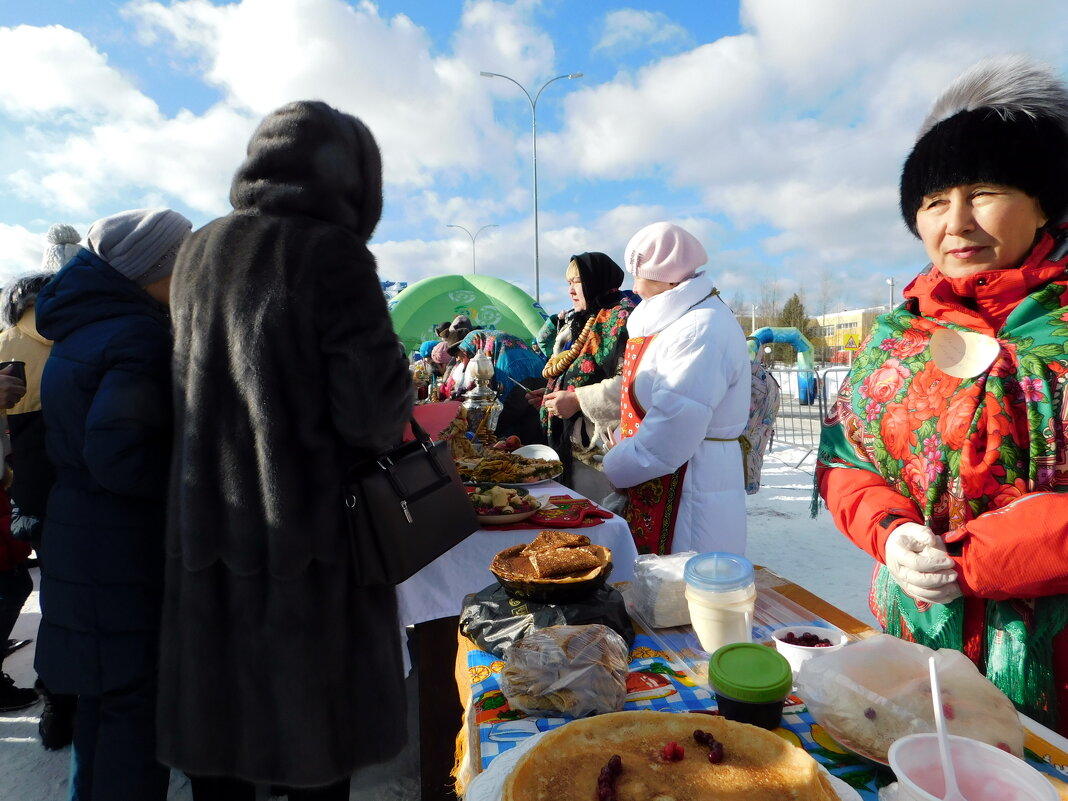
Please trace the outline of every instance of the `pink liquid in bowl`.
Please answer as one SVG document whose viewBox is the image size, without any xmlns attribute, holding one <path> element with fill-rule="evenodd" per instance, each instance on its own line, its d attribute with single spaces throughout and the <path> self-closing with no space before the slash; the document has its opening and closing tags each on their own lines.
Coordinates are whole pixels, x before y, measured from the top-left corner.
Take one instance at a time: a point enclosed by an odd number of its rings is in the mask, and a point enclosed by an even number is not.
<svg viewBox="0 0 1068 801">
<path fill-rule="evenodd" d="M 958 789 L 967 801 L 1032 801 L 1038 797 L 1026 790 L 988 773 L 967 773 L 963 775 L 957 774 Z M 945 783 L 941 765 L 935 764 L 910 769 L 908 776 L 915 785 L 939 799 L 943 798 L 945 791 Z"/>
</svg>

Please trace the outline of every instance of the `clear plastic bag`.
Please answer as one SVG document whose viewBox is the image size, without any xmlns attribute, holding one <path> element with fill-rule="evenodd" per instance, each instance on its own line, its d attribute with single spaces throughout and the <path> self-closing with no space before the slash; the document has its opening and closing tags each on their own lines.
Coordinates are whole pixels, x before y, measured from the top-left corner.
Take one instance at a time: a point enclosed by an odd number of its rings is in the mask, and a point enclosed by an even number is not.
<svg viewBox="0 0 1068 801">
<path fill-rule="evenodd" d="M 504 653 L 505 666 L 500 673 L 500 687 L 511 707 L 533 716 L 545 717 L 562 715 L 576 717 L 622 710 L 626 695 L 626 679 L 628 667 L 628 648 L 622 637 L 604 625 L 593 624 L 580 626 L 554 626 L 535 631 L 509 646 Z"/>
<path fill-rule="evenodd" d="M 982 674 L 964 654 L 947 648 L 938 651 L 882 633 L 803 663 L 796 679 L 797 694 L 804 700 L 816 721 L 839 742 L 862 755 L 886 762 L 888 748 L 896 739 L 914 733 L 935 731 L 928 658 L 935 655 L 949 733 L 979 740 L 1023 756 L 1023 728 L 1012 702 Z"/>
<path fill-rule="evenodd" d="M 634 579 L 630 596 L 638 614 L 656 628 L 663 628 L 687 625 L 691 622 L 689 610 L 685 596 L 684 569 L 687 561 L 697 553 L 690 551 L 661 556 L 652 554 L 641 555 L 634 561 Z"/>
</svg>

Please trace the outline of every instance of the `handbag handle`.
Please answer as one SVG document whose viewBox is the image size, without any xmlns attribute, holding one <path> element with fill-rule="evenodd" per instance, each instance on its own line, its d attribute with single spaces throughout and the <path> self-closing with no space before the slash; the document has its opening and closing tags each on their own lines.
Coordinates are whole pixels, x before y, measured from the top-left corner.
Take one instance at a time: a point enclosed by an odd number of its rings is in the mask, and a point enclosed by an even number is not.
<svg viewBox="0 0 1068 801">
<path fill-rule="evenodd" d="M 414 437 L 418 441 L 425 446 L 432 445 L 433 442 L 426 430 L 419 424 L 414 415 L 410 417 L 409 423 Z"/>
</svg>

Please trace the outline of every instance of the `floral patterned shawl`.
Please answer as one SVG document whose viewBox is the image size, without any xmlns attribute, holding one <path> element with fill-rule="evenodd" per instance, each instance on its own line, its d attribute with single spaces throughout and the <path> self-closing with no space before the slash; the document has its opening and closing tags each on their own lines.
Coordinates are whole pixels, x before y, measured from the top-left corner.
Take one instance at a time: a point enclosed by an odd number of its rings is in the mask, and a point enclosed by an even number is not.
<svg viewBox="0 0 1068 801">
<path fill-rule="evenodd" d="M 940 370 L 931 357 L 931 336 L 941 328 L 968 330 L 951 322 L 921 316 L 914 300 L 877 319 L 856 360 L 823 429 L 818 459 L 823 467 L 854 467 L 877 473 L 894 489 L 914 503 L 935 533 L 944 534 L 986 512 L 1000 508 L 1027 493 L 1068 491 L 1068 455 L 1064 438 L 1068 417 L 1065 390 L 1068 367 L 1068 300 L 1063 271 L 1058 279 L 1032 291 L 1008 314 L 996 337 L 1000 351 L 988 369 L 973 378 L 955 378 Z M 985 655 L 979 662 L 991 680 L 1029 714 L 1048 721 L 1055 715 L 1050 642 L 1068 621 L 1066 596 L 1052 596 L 1028 601 L 987 601 Z M 934 647 L 962 648 L 963 598 L 946 605 L 916 602 L 900 590 L 882 565 L 873 581 L 872 608 L 888 632 Z"/>
</svg>

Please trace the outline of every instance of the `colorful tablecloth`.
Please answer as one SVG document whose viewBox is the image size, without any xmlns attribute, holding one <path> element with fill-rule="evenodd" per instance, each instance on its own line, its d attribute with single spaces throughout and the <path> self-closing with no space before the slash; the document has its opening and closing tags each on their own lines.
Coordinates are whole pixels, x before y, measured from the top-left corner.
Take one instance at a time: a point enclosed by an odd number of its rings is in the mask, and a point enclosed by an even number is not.
<svg viewBox="0 0 1068 801">
<path fill-rule="evenodd" d="M 674 630 L 670 633 L 658 632 L 655 637 L 639 633 L 631 650 L 628 680 L 628 696 L 624 709 L 673 711 L 716 710 L 716 701 L 702 676 L 707 655 L 695 648 L 693 636 Z M 487 652 L 475 650 L 467 654 L 468 677 L 471 683 L 471 705 L 467 713 L 474 717 L 470 731 L 477 730 L 481 770 L 486 770 L 496 757 L 530 736 L 566 724 L 571 718 L 532 718 L 510 708 L 499 687 L 498 676 L 505 663 Z M 879 788 L 895 780 L 890 770 L 853 754 L 833 740 L 812 717 L 801 699 L 790 695 L 777 734 L 807 751 L 833 774 L 854 788 L 865 801 L 877 799 Z M 1064 751 L 1029 731 L 1027 745 L 1027 760 L 1044 772 L 1066 780 Z M 768 633 L 757 626 L 754 639 L 759 639 Z"/>
</svg>

